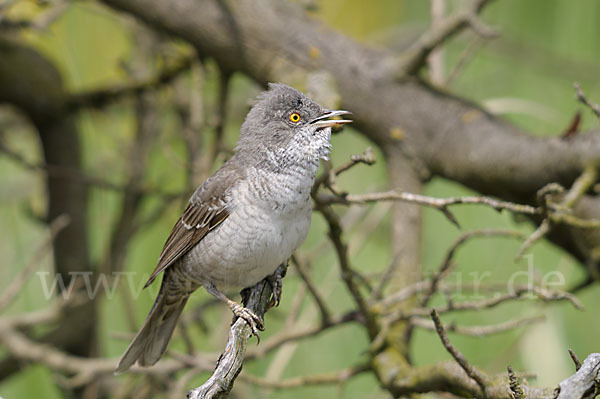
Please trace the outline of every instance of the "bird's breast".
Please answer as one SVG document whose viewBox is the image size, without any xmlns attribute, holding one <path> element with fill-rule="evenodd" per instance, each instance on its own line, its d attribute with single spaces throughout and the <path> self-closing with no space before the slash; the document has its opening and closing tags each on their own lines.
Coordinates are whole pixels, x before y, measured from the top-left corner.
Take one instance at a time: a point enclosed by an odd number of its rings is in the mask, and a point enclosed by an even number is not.
<svg viewBox="0 0 600 399">
<path fill-rule="evenodd" d="M 231 204 L 229 217 L 217 228 L 206 236 L 189 254 L 186 261 L 187 267 L 200 283 L 207 280 L 219 287 L 249 287 L 274 272 L 278 265 L 287 260 L 295 249 L 299 247 L 307 236 L 310 226 L 312 206 L 310 195 L 314 175 L 287 176 L 275 173 L 263 173 L 245 180 L 231 190 L 228 202 Z"/>
</svg>

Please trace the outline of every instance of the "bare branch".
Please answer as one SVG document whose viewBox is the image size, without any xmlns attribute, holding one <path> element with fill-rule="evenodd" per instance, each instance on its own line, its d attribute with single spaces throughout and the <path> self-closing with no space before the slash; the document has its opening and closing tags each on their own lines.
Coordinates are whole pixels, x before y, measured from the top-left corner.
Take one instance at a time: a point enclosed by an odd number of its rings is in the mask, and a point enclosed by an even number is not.
<svg viewBox="0 0 600 399">
<path fill-rule="evenodd" d="M 444 326 L 446 331 L 455 333 L 460 335 L 464 335 L 476 337 L 491 335 L 503 332 L 542 321 L 546 318 L 542 315 L 530 317 L 525 317 L 492 325 L 480 326 L 461 326 L 454 323 L 447 324 Z M 419 317 L 411 319 L 411 324 L 429 330 L 436 330 L 434 323 L 430 320 Z"/>
<path fill-rule="evenodd" d="M 430 299 L 437 290 L 437 286 L 439 281 L 446 276 L 451 266 L 452 260 L 457 249 L 470 239 L 474 237 L 495 236 L 502 236 L 518 238 L 522 238 L 523 234 L 519 230 L 496 229 L 483 229 L 479 230 L 474 230 L 466 232 L 460 235 L 451 246 L 447 252 L 445 257 L 438 269 L 431 278 L 431 284 L 429 288 L 421 302 L 421 306 L 423 307 L 427 305 Z"/>
<path fill-rule="evenodd" d="M 248 341 L 252 336 L 252 329 L 245 320 L 238 318 L 234 322 L 229 331 L 228 341 L 225 349 L 217 361 L 217 365 L 210 378 L 200 387 L 190 390 L 186 396 L 190 399 L 201 399 L 226 398 L 233 386 L 234 382 L 241 370 L 243 364 Z M 247 291 L 248 295 L 244 300 L 244 306 L 262 318 L 269 307 L 271 301 L 272 289 L 266 278 Z M 286 266 L 282 265 L 278 268 L 283 268 Z"/>
<path fill-rule="evenodd" d="M 540 225 L 536 229 L 523 243 L 517 252 L 515 256 L 515 260 L 519 260 L 522 256 L 526 250 L 527 250 L 536 242 L 542 238 L 548 233 L 550 232 L 551 228 L 550 222 L 548 219 L 544 219 Z"/>
<path fill-rule="evenodd" d="M 486 386 L 489 382 L 488 377 L 484 375 L 472 366 L 468 362 L 462 353 L 451 344 L 440 319 L 435 309 L 432 309 L 430 313 L 432 319 L 435 325 L 436 330 L 445 348 L 452 356 L 455 360 L 467 374 L 471 378 L 479 385 L 483 397 L 486 397 Z"/>
<path fill-rule="evenodd" d="M 49 224 L 49 235 L 38 248 L 34 251 L 34 255 L 30 261 L 21 272 L 4 291 L 0 296 L 0 312 L 7 307 L 18 294 L 30 275 L 38 266 L 43 257 L 49 254 L 52 247 L 52 244 L 57 234 L 69 224 L 70 220 L 69 216 L 63 214 Z"/>
<path fill-rule="evenodd" d="M 574 86 L 576 93 L 577 100 L 586 106 L 599 118 L 600 118 L 600 107 L 598 104 L 590 102 L 585 95 L 581 87 L 578 82 L 574 82 Z"/>
<path fill-rule="evenodd" d="M 328 224 L 330 229 L 329 234 L 331 240 L 334 245 L 338 258 L 341 271 L 341 276 L 354 300 L 357 306 L 359 311 L 365 319 L 365 324 L 370 337 L 376 337 L 378 328 L 374 317 L 367 305 L 366 301 L 355 282 L 355 274 L 351 268 L 348 258 L 347 248 L 342 239 L 342 230 L 339 219 L 329 206 L 322 206 L 317 201 L 317 208 L 324 217 Z"/>
<path fill-rule="evenodd" d="M 333 188 L 335 185 L 335 178 L 344 172 L 361 163 L 368 165 L 372 165 L 376 162 L 376 158 L 371 148 L 372 147 L 367 147 L 365 151 L 361 154 L 356 154 L 352 155 L 350 161 L 333 170 L 327 170 L 315 179 L 311 192 L 314 195 L 322 184 L 325 184 L 335 192 L 337 191 Z"/>
<path fill-rule="evenodd" d="M 301 387 L 311 385 L 340 384 L 357 375 L 371 370 L 370 365 L 359 365 L 336 372 L 318 375 L 306 376 L 291 378 L 281 381 L 271 381 L 247 374 L 240 375 L 240 379 L 250 383 L 264 388 L 279 389 L 284 389 Z"/>
<path fill-rule="evenodd" d="M 560 194 L 565 190 L 556 183 L 549 184 L 539 190 L 537 196 L 542 205 L 541 212 L 548 214 L 536 229 L 525 241 L 517 252 L 515 259 L 520 259 L 524 252 L 537 241 L 548 234 L 553 227 L 551 223 L 563 223 L 582 228 L 595 228 L 600 227 L 600 220 L 582 220 L 573 216 L 568 213 L 581 198 L 592 186 L 596 182 L 598 175 L 597 169 L 595 164 L 588 164 L 584 169 L 580 176 L 574 182 L 569 190 L 557 204 L 551 201 L 552 194 Z"/>
<path fill-rule="evenodd" d="M 582 365 L 579 359 L 572 349 L 568 349 L 568 352 L 575 365 L 576 372 L 577 371 L 581 368 Z"/>
<path fill-rule="evenodd" d="M 470 27 L 478 34 L 483 37 L 488 38 L 496 37 L 498 32 L 484 25 L 479 19 L 478 14 L 487 3 L 491 2 L 488 0 L 473 0 L 465 7 L 454 14 L 443 19 L 434 25 L 425 33 L 404 53 L 399 57 L 397 70 L 399 71 L 398 77 L 402 77 L 413 74 L 424 65 L 428 55 L 435 49 L 456 34 L 460 32 L 466 27 Z"/>
<path fill-rule="evenodd" d="M 138 96 L 147 91 L 155 90 L 170 83 L 180 75 L 188 70 L 196 60 L 196 54 L 182 56 L 173 62 L 170 67 L 166 68 L 155 76 L 147 80 L 119 85 L 113 87 L 74 94 L 67 101 L 66 107 L 69 111 L 76 111 L 84 107 L 99 108 L 104 107 L 123 98 L 131 96 Z"/>
<path fill-rule="evenodd" d="M 582 365 L 576 373 L 559 384 L 559 393 L 556 399 L 582 399 L 596 396 L 595 388 L 600 376 L 600 353 L 592 353 L 584 361 Z"/>
<path fill-rule="evenodd" d="M 320 312 L 321 317 L 321 321 L 323 325 L 329 324 L 331 312 L 329 310 L 326 304 L 326 302 L 321 296 L 317 289 L 312 282 L 309 276 L 304 263 L 300 260 L 298 255 L 293 255 L 291 259 L 294 264 L 296 265 L 296 269 L 314 300 Z"/>
</svg>

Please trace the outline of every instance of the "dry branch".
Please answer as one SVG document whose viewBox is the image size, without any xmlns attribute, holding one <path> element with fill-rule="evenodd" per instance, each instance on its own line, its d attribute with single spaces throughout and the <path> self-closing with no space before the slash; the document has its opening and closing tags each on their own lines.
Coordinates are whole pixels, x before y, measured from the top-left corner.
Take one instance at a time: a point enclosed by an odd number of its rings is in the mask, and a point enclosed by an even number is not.
<svg viewBox="0 0 600 399">
<path fill-rule="evenodd" d="M 483 398 L 487 397 L 486 391 L 486 387 L 489 383 L 488 378 L 476 369 L 469 363 L 461 352 L 451 344 L 443 325 L 435 309 L 433 309 L 430 314 L 438 334 L 445 348 L 452 356 L 455 360 L 467 374 L 471 378 L 475 381 L 480 388 Z"/>
<path fill-rule="evenodd" d="M 234 322 L 229 331 L 229 335 L 225 350 L 218 359 L 216 368 L 210 378 L 203 385 L 188 392 L 187 398 L 192 399 L 202 399 L 227 398 L 235 380 L 241 371 L 243 364 L 248 341 L 252 336 L 252 329 L 245 320 L 238 318 Z M 244 299 L 244 306 L 263 319 L 265 312 L 269 309 L 273 293 L 271 284 L 265 279 L 254 286 L 247 291 L 247 295 Z M 278 267 L 284 270 L 286 266 L 282 265 Z"/>
</svg>

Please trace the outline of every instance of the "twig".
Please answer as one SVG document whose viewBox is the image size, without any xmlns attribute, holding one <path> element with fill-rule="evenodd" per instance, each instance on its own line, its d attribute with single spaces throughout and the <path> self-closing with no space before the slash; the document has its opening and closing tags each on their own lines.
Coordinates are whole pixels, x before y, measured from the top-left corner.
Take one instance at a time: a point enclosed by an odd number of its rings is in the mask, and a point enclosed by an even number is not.
<svg viewBox="0 0 600 399">
<path fill-rule="evenodd" d="M 589 164 L 584 169 L 580 176 L 574 181 L 571 187 L 558 204 L 551 201 L 551 194 L 561 194 L 564 190 L 561 186 L 555 183 L 549 184 L 540 189 L 537 194 L 538 200 L 541 204 L 543 212 L 547 214 L 538 227 L 525 241 L 519 249 L 514 259 L 520 259 L 525 251 L 537 241 L 549 233 L 553 227 L 551 223 L 562 223 L 584 228 L 593 228 L 600 227 L 600 220 L 583 220 L 564 212 L 569 212 L 577 202 L 590 188 L 596 181 L 598 176 L 597 167 L 593 164 Z"/>
<path fill-rule="evenodd" d="M 149 195 L 154 195 L 169 199 L 181 197 L 182 193 L 175 193 L 164 192 L 157 188 L 148 187 L 144 187 L 137 184 L 132 185 L 112 183 L 99 177 L 88 175 L 78 170 L 51 164 L 30 162 L 22 156 L 10 149 L 0 142 L 0 153 L 2 153 L 25 168 L 34 171 L 40 171 L 45 173 L 49 176 L 69 179 L 80 183 L 118 192 L 134 192 Z"/>
<path fill-rule="evenodd" d="M 438 269 L 431 278 L 431 283 L 427 292 L 421 302 L 422 307 L 426 306 L 433 295 L 437 290 L 438 282 L 447 275 L 451 265 L 452 260 L 458 248 L 469 240 L 474 237 L 504 236 L 509 237 L 522 238 L 523 234 L 519 230 L 497 229 L 482 229 L 480 230 L 474 230 L 466 232 L 460 235 L 450 247 L 447 252 L 445 257 Z"/>
<path fill-rule="evenodd" d="M 582 365 L 579 359 L 572 349 L 568 349 L 568 352 L 575 365 L 576 372 L 577 371 L 581 368 Z"/>
<path fill-rule="evenodd" d="M 577 100 L 586 106 L 599 118 L 600 118 L 600 107 L 598 104 L 589 102 L 578 82 L 574 82 L 574 87 L 576 94 L 576 96 Z"/>
<path fill-rule="evenodd" d="M 536 229 L 523 243 L 520 247 L 515 256 L 515 260 L 519 260 L 527 249 L 528 249 L 536 242 L 545 236 L 546 234 L 550 232 L 551 227 L 549 219 L 544 219 L 541 223 Z"/>
<path fill-rule="evenodd" d="M 329 235 L 331 240 L 334 245 L 337 254 L 341 272 L 341 276 L 356 304 L 359 311 L 365 319 L 365 324 L 370 337 L 376 337 L 378 328 L 374 316 L 370 311 L 364 298 L 354 280 L 354 274 L 351 269 L 348 258 L 347 249 L 346 245 L 342 242 L 342 229 L 339 220 L 337 216 L 330 207 L 317 204 L 317 210 L 323 215 L 329 226 Z"/>
<path fill-rule="evenodd" d="M 53 307 L 40 311 L 13 317 L 0 317 L 0 341 L 9 353 L 22 361 L 44 364 L 53 370 L 62 372 L 75 376 L 67 382 L 70 387 L 82 386 L 89 383 L 99 376 L 108 376 L 113 374 L 115 365 L 119 359 L 107 358 L 90 358 L 80 357 L 68 354 L 50 345 L 39 343 L 29 338 L 17 329 L 23 326 L 37 325 L 41 322 L 50 321 L 59 317 L 61 309 L 74 299 L 70 299 Z M 132 367 L 130 371 L 137 374 L 166 375 L 191 366 L 207 371 L 211 369 L 212 365 L 208 359 L 202 356 L 197 356 L 185 362 L 173 360 L 165 360 L 151 368 Z"/>
<path fill-rule="evenodd" d="M 335 178 L 342 173 L 347 171 L 356 165 L 362 163 L 370 166 L 376 162 L 376 158 L 371 147 L 367 147 L 363 153 L 352 155 L 350 161 L 333 170 L 326 171 L 316 178 L 311 191 L 313 198 L 321 185 L 325 184 L 331 188 L 335 185 Z"/>
<path fill-rule="evenodd" d="M 321 296 L 317 289 L 312 282 L 305 267 L 304 263 L 300 261 L 299 257 L 296 255 L 292 255 L 291 261 L 296 265 L 296 269 L 298 273 L 302 279 L 309 292 L 313 298 L 320 312 L 321 318 L 321 322 L 324 324 L 328 324 L 330 319 L 330 312 L 326 305 L 325 301 Z"/>
<path fill-rule="evenodd" d="M 65 214 L 59 216 L 49 224 L 49 235 L 35 251 L 31 260 L 19 274 L 4 291 L 4 292 L 0 294 L 0 311 L 4 310 L 16 297 L 20 293 L 21 289 L 31 274 L 38 266 L 43 257 L 50 253 L 52 243 L 59 232 L 65 228 L 70 223 L 70 217 Z"/>
<path fill-rule="evenodd" d="M 509 366 L 511 365 L 507 366 L 507 370 L 509 379 L 509 386 L 512 393 L 514 399 L 525 399 L 525 395 L 513 370 L 511 366 Z"/>
<path fill-rule="evenodd" d="M 452 205 L 463 204 L 480 204 L 488 206 L 498 211 L 503 210 L 508 210 L 515 213 L 531 215 L 541 214 L 541 210 L 532 206 L 513 203 L 483 196 L 478 197 L 476 196 L 437 198 L 416 194 L 391 190 L 391 191 L 362 194 L 350 194 L 343 196 L 332 194 L 317 193 L 314 197 L 316 202 L 324 205 L 329 204 L 362 204 L 381 201 L 400 201 L 432 207 L 440 211 L 454 224 L 460 227 L 457 220 L 449 210 L 448 207 Z"/>
<path fill-rule="evenodd" d="M 488 38 L 497 37 L 498 31 L 484 25 L 479 19 L 478 14 L 484 6 L 490 2 L 489 0 L 473 0 L 467 6 L 455 13 L 446 17 L 421 36 L 411 47 L 398 57 L 397 74 L 398 78 L 403 78 L 414 73 L 423 66 L 427 57 L 432 51 L 454 35 L 458 33 L 467 27 L 471 28 L 478 34 L 483 37 Z"/>
<path fill-rule="evenodd" d="M 450 343 L 449 339 L 446 333 L 443 325 L 435 309 L 431 309 L 430 315 L 435 325 L 436 330 L 445 348 L 466 373 L 471 378 L 477 383 L 481 390 L 481 393 L 484 398 L 487 397 L 486 390 L 486 386 L 489 382 L 487 376 L 483 375 L 481 372 L 470 365 L 462 353 Z"/>
<path fill-rule="evenodd" d="M 466 47 L 459 56 L 459 58 L 455 65 L 448 75 L 444 82 L 443 81 L 442 86 L 446 87 L 450 86 L 453 81 L 457 78 L 462 70 L 463 70 L 470 60 L 472 60 L 475 53 L 482 48 L 485 43 L 487 42 L 476 36 Z"/>
<path fill-rule="evenodd" d="M 121 99 L 129 96 L 136 97 L 147 91 L 154 90 L 170 83 L 177 77 L 188 70 L 196 60 L 196 54 L 181 56 L 178 60 L 174 61 L 170 67 L 166 68 L 157 75 L 145 81 L 124 84 L 113 87 L 74 94 L 67 102 L 66 107 L 72 112 L 77 111 L 82 108 L 101 108 Z"/>
<path fill-rule="evenodd" d="M 523 286 L 513 287 L 512 292 L 501 294 L 497 294 L 493 297 L 477 301 L 467 301 L 449 304 L 436 308 L 437 314 L 442 314 L 450 312 L 478 310 L 492 308 L 509 301 L 516 300 L 530 299 L 528 295 L 533 295 L 538 299 L 544 302 L 565 300 L 569 302 L 577 309 L 582 310 L 583 306 L 577 298 L 572 293 L 555 290 L 547 290 L 540 287 Z M 386 323 L 393 323 L 400 320 L 406 320 L 416 316 L 428 316 L 430 309 L 416 307 L 409 310 L 393 310 L 386 315 Z M 375 307 L 371 309 L 374 312 L 382 308 Z"/>
<path fill-rule="evenodd" d="M 370 365 L 366 364 L 352 367 L 336 372 L 310 376 L 306 376 L 291 378 L 281 381 L 274 381 L 268 380 L 247 374 L 241 374 L 240 379 L 250 383 L 264 388 L 277 389 L 283 389 L 294 388 L 313 385 L 340 384 L 357 375 L 371 370 Z"/>
<path fill-rule="evenodd" d="M 539 322 L 546 318 L 542 315 L 530 317 L 525 317 L 492 325 L 478 326 L 460 326 L 453 323 L 445 325 L 445 331 L 452 332 L 461 335 L 479 337 L 496 334 L 517 328 L 523 326 Z M 436 328 L 432 321 L 421 317 L 411 319 L 411 324 L 429 330 L 435 330 Z"/>
<path fill-rule="evenodd" d="M 596 165 L 592 164 L 588 164 L 584 169 L 580 176 L 574 182 L 562 201 L 561 202 L 561 206 L 571 209 L 576 203 L 592 186 L 596 181 L 598 177 L 598 173 Z"/>
</svg>

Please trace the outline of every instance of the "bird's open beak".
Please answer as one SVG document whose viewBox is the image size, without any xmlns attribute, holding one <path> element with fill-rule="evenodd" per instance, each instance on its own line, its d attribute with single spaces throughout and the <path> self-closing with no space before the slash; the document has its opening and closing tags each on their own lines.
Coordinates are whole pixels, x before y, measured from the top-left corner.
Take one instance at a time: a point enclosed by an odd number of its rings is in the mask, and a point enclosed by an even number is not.
<svg viewBox="0 0 600 399">
<path fill-rule="evenodd" d="M 319 128 L 332 127 L 352 123 L 352 120 L 342 119 L 330 119 L 342 115 L 348 115 L 352 113 L 344 110 L 335 110 L 333 111 L 328 111 L 321 116 L 311 121 L 310 124 Z"/>
</svg>

